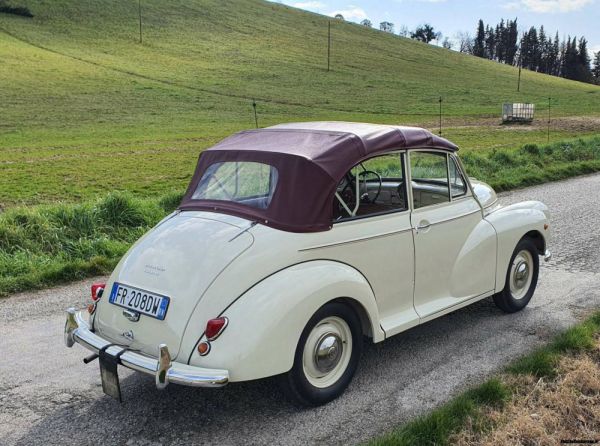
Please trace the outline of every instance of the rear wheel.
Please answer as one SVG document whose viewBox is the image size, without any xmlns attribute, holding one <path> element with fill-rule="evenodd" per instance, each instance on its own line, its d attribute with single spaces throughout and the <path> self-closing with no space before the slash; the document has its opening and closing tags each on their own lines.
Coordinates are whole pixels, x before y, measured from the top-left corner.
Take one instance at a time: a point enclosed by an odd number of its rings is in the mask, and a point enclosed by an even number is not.
<svg viewBox="0 0 600 446">
<path fill-rule="evenodd" d="M 503 290 L 494 296 L 494 301 L 497 306 L 505 312 L 511 313 L 522 310 L 529 302 L 534 294 L 537 283 L 539 271 L 539 255 L 536 246 L 532 240 L 528 238 L 524 238 L 517 244 L 508 267 L 505 286 Z"/>
<path fill-rule="evenodd" d="M 336 398 L 343 393 L 350 382 L 356 370 L 362 349 L 362 334 L 360 320 L 351 308 L 341 303 L 329 303 L 318 310 L 308 322 L 301 336 L 296 350 L 294 364 L 292 368 L 282 379 L 284 390 L 294 401 L 302 405 L 309 405 L 314 406 L 324 404 Z"/>
</svg>

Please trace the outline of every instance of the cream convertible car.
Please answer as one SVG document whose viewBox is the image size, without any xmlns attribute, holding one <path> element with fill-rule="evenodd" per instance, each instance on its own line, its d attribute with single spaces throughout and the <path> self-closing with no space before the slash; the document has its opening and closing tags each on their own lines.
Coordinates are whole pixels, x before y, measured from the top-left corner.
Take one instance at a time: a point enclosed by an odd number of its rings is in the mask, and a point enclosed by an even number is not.
<svg viewBox="0 0 600 446">
<path fill-rule="evenodd" d="M 67 347 L 77 342 L 93 352 L 86 362 L 99 357 L 103 389 L 110 395 L 120 399 L 118 365 L 155 376 L 159 389 L 170 383 L 206 387 L 279 375 L 288 393 L 302 404 L 319 405 L 338 397 L 349 384 L 358 365 L 364 337 L 377 342 L 489 296 L 507 313 L 524 309 L 535 291 L 541 255 L 548 259 L 548 211 L 543 203 L 530 201 L 502 207 L 490 186 L 467 178 L 452 143 L 419 128 L 333 122 L 290 124 L 238 133 L 203 153 L 181 206 L 138 241 L 119 263 L 106 285 L 96 284 L 92 292 L 93 302 L 85 312 L 68 311 L 65 333 Z"/>
</svg>

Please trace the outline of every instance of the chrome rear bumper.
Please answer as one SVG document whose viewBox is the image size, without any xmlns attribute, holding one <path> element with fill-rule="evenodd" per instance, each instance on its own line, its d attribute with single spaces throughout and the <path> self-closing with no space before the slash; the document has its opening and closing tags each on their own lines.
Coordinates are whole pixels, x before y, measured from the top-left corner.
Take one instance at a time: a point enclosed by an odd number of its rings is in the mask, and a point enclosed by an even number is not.
<svg viewBox="0 0 600 446">
<path fill-rule="evenodd" d="M 121 365 L 130 369 L 155 376 L 157 388 L 162 389 L 172 382 L 178 384 L 196 387 L 223 387 L 229 382 L 229 374 L 228 370 L 209 369 L 192 366 L 171 361 L 168 348 L 164 343 L 157 347 L 158 359 L 128 350 L 124 347 L 115 345 L 92 332 L 81 311 L 70 308 L 67 312 L 67 317 L 64 334 L 65 343 L 67 347 L 72 347 L 76 342 L 97 354 L 104 348 L 107 353 L 118 358 Z"/>
<path fill-rule="evenodd" d="M 552 257 L 552 254 L 550 250 L 545 250 L 544 257 L 544 261 L 550 261 Z"/>
</svg>

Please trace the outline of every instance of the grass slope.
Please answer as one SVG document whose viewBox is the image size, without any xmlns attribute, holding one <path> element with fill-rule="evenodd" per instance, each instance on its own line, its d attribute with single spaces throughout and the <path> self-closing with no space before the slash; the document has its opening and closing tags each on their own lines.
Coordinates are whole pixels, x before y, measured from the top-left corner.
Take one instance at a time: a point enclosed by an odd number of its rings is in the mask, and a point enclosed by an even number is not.
<svg viewBox="0 0 600 446">
<path fill-rule="evenodd" d="M 260 126 L 294 120 L 346 120 L 434 125 L 440 94 L 444 98 L 445 121 L 453 126 L 443 134 L 468 149 L 542 142 L 546 135 L 542 127 L 503 128 L 495 126 L 483 131 L 478 125 L 479 119 L 498 116 L 502 101 L 534 101 L 542 114 L 550 94 L 556 116 L 600 116 L 600 87 L 523 71 L 522 93 L 515 92 L 516 69 L 338 21 L 333 22 L 332 72 L 326 72 L 327 18 L 277 4 L 256 0 L 143 0 L 143 45 L 138 40 L 137 2 L 116 0 L 9 0 L 9 5 L 29 7 L 34 19 L 0 13 L 0 104 L 0 206 L 90 198 L 118 189 L 149 197 L 185 187 L 199 151 L 234 131 L 253 126 L 251 99 L 258 100 Z M 553 139 L 581 134 L 581 128 L 555 129 Z"/>
<path fill-rule="evenodd" d="M 181 200 L 182 193 L 174 191 L 159 198 L 133 198 L 131 194 L 113 193 L 100 199 L 74 204 L 62 203 L 32 207 L 13 207 L 0 215 L 0 296 L 33 288 L 39 288 L 92 275 L 109 273 L 131 244 L 155 224 L 167 213 L 175 209 Z M 563 178 L 600 169 L 600 136 L 543 146 L 527 145 L 519 149 L 498 151 L 472 152 L 463 157 L 467 168 L 481 178 L 489 179 L 497 191 L 532 184 L 546 180 Z"/>
</svg>

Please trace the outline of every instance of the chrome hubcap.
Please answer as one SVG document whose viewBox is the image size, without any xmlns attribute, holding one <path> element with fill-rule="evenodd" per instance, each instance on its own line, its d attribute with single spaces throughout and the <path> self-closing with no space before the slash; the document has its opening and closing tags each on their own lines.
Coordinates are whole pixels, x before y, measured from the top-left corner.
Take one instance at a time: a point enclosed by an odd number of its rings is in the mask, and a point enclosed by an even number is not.
<svg viewBox="0 0 600 446">
<path fill-rule="evenodd" d="M 528 250 L 523 250 L 516 255 L 511 266 L 510 281 L 510 290 L 513 297 L 518 300 L 523 298 L 529 290 L 532 281 L 533 259 L 531 254 Z"/>
<path fill-rule="evenodd" d="M 341 358 L 343 350 L 343 346 L 341 338 L 336 334 L 324 334 L 318 343 L 315 350 L 315 367 L 321 372 L 325 373 L 329 372 L 335 368 Z"/>
<path fill-rule="evenodd" d="M 326 388 L 336 383 L 346 370 L 350 360 L 352 349 L 352 333 L 346 321 L 336 316 L 331 316 L 320 321 L 311 331 L 305 343 L 303 351 L 303 368 L 306 379 L 315 387 Z"/>
</svg>

